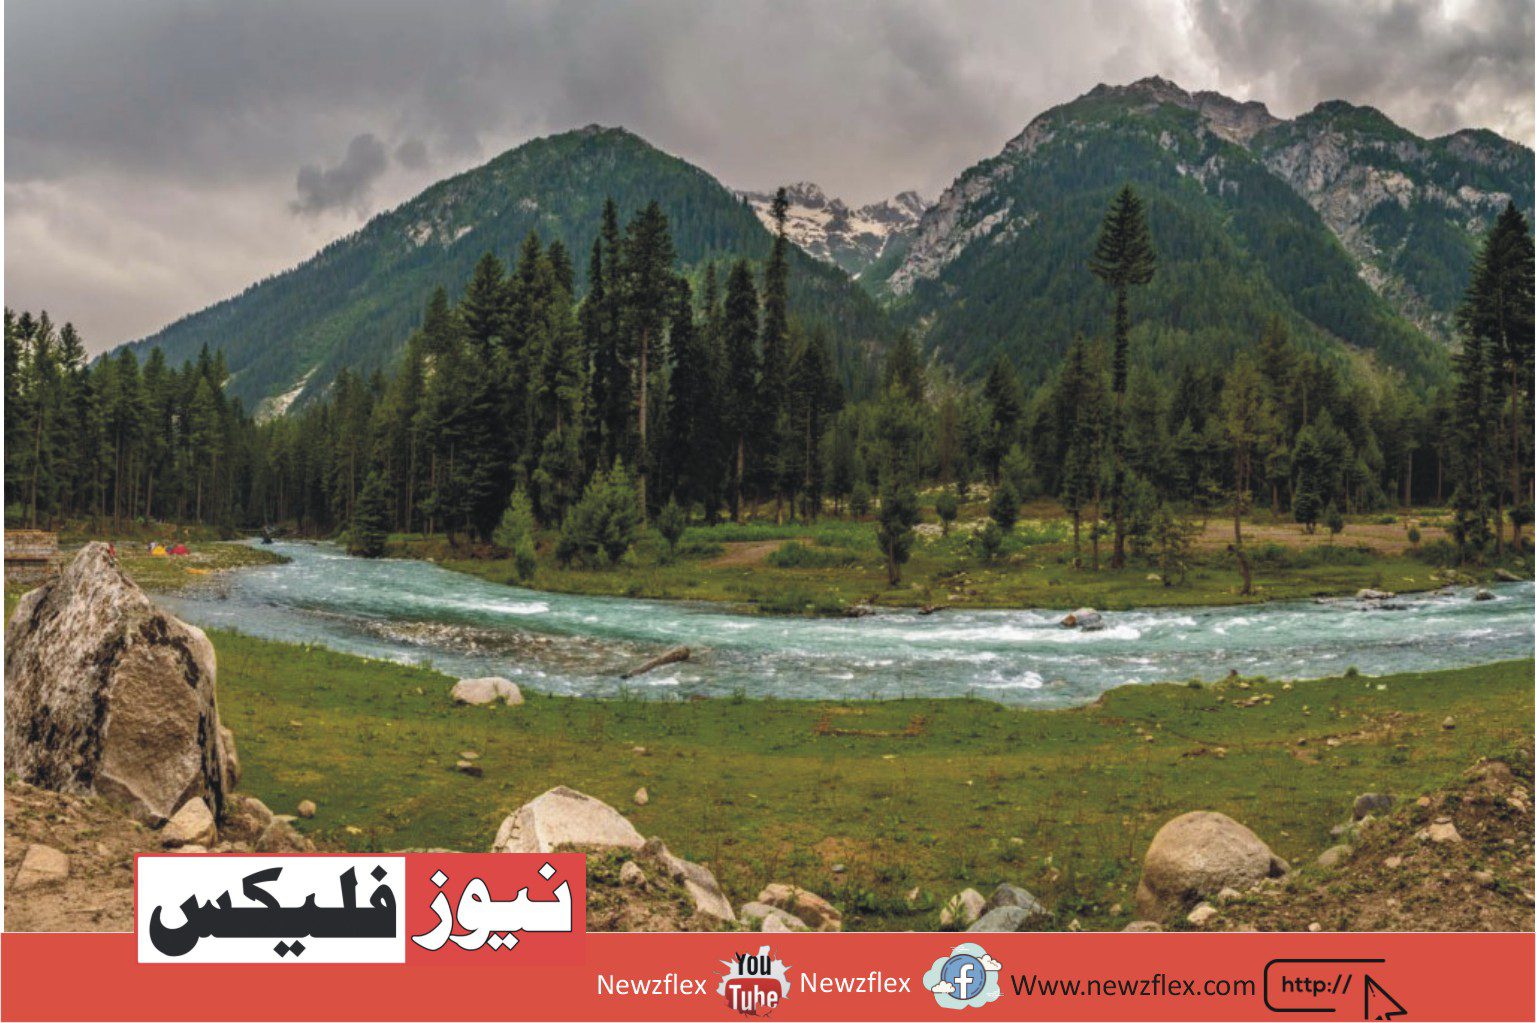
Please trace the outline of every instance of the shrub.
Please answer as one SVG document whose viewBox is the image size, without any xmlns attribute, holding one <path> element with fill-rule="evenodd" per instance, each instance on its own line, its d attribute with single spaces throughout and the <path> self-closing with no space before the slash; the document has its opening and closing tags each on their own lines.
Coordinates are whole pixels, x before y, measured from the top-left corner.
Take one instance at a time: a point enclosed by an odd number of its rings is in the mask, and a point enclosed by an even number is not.
<svg viewBox="0 0 1536 1023">
<path fill-rule="evenodd" d="M 992 561 L 996 559 L 1002 549 L 1005 537 L 1003 532 L 995 521 L 989 521 L 972 535 L 979 555 L 983 560 Z"/>
<path fill-rule="evenodd" d="M 1421 534 L 1417 526 L 1411 525 L 1407 528 L 1406 537 L 1409 544 L 1416 547 L 1421 542 Z"/>
<path fill-rule="evenodd" d="M 1330 534 L 1330 541 L 1344 530 L 1345 525 L 1343 517 L 1334 504 L 1330 502 L 1326 507 L 1324 513 L 1324 522 Z"/>
<path fill-rule="evenodd" d="M 681 539 L 686 527 L 685 515 L 674 499 L 669 501 L 657 515 L 656 526 L 657 531 L 667 543 L 669 557 L 675 557 L 678 544 Z"/>
<path fill-rule="evenodd" d="M 1014 485 L 1011 480 L 1004 478 L 995 489 L 989 507 L 989 515 L 991 519 L 1003 533 L 1011 532 L 1018 519 L 1020 500 Z"/>
<path fill-rule="evenodd" d="M 872 501 L 872 495 L 867 482 L 861 480 L 853 486 L 849 501 L 850 512 L 856 517 L 862 517 L 868 514 Z"/>
<path fill-rule="evenodd" d="M 518 581 L 524 581 L 532 575 L 536 567 L 536 551 L 534 543 L 535 523 L 531 502 L 522 486 L 517 486 L 503 515 L 492 535 L 492 543 L 511 554 L 514 565 L 514 572 Z"/>
<path fill-rule="evenodd" d="M 959 503 L 955 494 L 949 491 L 939 493 L 935 501 L 935 511 L 941 522 L 942 534 L 947 537 L 951 524 L 957 519 L 959 508 Z"/>
<path fill-rule="evenodd" d="M 615 563 L 627 552 L 639 533 L 641 518 L 637 497 L 628 473 L 620 463 L 609 473 L 598 472 L 588 484 L 582 496 L 566 515 L 556 552 L 562 563 L 567 564 L 578 560 L 588 564 Z"/>
<path fill-rule="evenodd" d="M 855 563 L 856 559 L 852 552 L 838 548 L 813 547 L 799 541 L 790 541 L 772 552 L 765 559 L 770 566 L 781 568 L 821 568 L 844 567 Z"/>
</svg>

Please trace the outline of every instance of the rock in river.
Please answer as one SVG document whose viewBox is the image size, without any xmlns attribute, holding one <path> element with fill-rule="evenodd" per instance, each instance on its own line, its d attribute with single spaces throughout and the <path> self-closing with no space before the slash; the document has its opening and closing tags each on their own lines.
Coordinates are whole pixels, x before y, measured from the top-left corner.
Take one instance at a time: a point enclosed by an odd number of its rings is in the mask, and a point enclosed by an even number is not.
<svg viewBox="0 0 1536 1023">
<path fill-rule="evenodd" d="M 22 597 L 5 631 L 5 769 L 20 779 L 50 790 L 96 793 L 127 805 L 135 813 L 157 825 L 169 818 L 191 798 L 205 798 L 217 813 L 237 771 L 226 750 L 216 702 L 215 652 L 203 632 L 162 611 L 121 571 L 105 543 L 88 543 L 59 575 Z"/>
<path fill-rule="evenodd" d="M 1094 609 L 1084 607 L 1071 612 L 1061 620 L 1060 625 L 1066 628 L 1078 628 L 1084 631 L 1096 631 L 1104 628 L 1104 621 L 1102 615 Z"/>
</svg>

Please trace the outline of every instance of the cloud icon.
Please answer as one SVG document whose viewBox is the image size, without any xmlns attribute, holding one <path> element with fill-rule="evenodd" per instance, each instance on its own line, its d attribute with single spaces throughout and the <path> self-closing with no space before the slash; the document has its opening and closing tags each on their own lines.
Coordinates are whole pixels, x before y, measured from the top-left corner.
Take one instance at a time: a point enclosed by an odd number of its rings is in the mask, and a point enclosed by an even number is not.
<svg viewBox="0 0 1536 1023">
<path fill-rule="evenodd" d="M 935 994 L 952 995 L 955 990 L 954 985 L 947 981 L 941 981 L 928 989 Z"/>
<path fill-rule="evenodd" d="M 982 953 L 980 960 L 986 972 L 993 973 L 1001 971 L 1002 967 L 1001 963 L 989 955 Z"/>
</svg>

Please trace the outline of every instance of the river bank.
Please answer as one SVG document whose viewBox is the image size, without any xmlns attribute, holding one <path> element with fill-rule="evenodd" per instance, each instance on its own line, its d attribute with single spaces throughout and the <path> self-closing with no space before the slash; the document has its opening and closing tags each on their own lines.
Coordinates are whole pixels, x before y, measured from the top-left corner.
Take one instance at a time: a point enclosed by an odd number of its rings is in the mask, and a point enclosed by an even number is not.
<svg viewBox="0 0 1536 1023">
<path fill-rule="evenodd" d="M 1031 505 L 994 560 L 979 555 L 971 535 L 985 516 L 980 507 L 968 507 L 946 536 L 935 519 L 922 524 L 900 584 L 889 586 L 873 522 L 836 519 L 781 525 L 765 522 L 689 527 L 674 552 L 655 534 L 645 534 L 619 563 L 599 568 L 558 565 L 552 536 L 543 537 L 533 575 L 519 580 L 514 563 L 491 548 L 416 534 L 395 534 L 387 543 L 390 556 L 423 559 L 488 581 L 580 595 L 719 602 L 736 610 L 770 614 L 837 615 L 858 604 L 902 608 L 1005 609 L 1090 606 L 1107 610 L 1259 604 L 1276 600 L 1349 595 L 1367 587 L 1405 593 L 1431 591 L 1450 582 L 1480 583 L 1493 579 L 1498 569 L 1531 578 L 1530 560 L 1514 556 L 1499 565 L 1457 570 L 1443 525 L 1443 509 L 1420 509 L 1400 515 L 1354 515 L 1336 538 L 1324 529 L 1308 534 L 1299 524 L 1260 513 L 1245 526 L 1245 550 L 1253 574 L 1254 592 L 1245 596 L 1237 560 L 1226 550 L 1233 537 L 1230 519 L 1195 521 L 1185 570 L 1168 586 L 1153 558 L 1133 556 L 1125 569 L 1110 570 L 1107 544 L 1102 552 L 1101 570 L 1075 566 L 1069 523 L 1052 503 Z M 1093 564 L 1086 541 L 1080 554 L 1084 567 Z"/>
<path fill-rule="evenodd" d="M 798 700 L 598 701 L 527 693 L 522 707 L 456 707 L 447 696 L 453 679 L 433 671 L 213 631 L 219 658 L 221 712 L 240 738 L 247 788 L 281 813 L 310 798 L 320 809 L 300 826 L 326 844 L 361 850 L 427 846 L 483 851 L 506 814 L 553 785 L 568 785 L 619 807 L 645 835 L 660 835 L 678 855 L 709 864 L 734 904 L 749 900 L 769 881 L 794 881 L 842 906 L 849 929 L 934 928 L 940 904 L 965 886 L 984 891 L 1005 880 L 1029 888 L 1053 910 L 1049 927 L 1118 928 L 1131 919 L 1141 853 L 1160 824 L 1187 809 L 1216 809 L 1246 823 L 1292 863 L 1306 862 L 1334 842 L 1329 833 L 1360 792 L 1385 790 L 1405 799 L 1447 783 L 1478 758 L 1532 745 L 1532 661 L 1525 660 L 1454 671 L 1285 683 L 1236 679 L 1212 685 L 1150 685 L 1115 688 L 1090 706 L 1030 712 L 979 700 L 813 701 Z M 474 778 L 454 767 L 467 751 L 483 775 Z M 630 798 L 642 786 L 650 798 L 641 807 Z"/>
</svg>

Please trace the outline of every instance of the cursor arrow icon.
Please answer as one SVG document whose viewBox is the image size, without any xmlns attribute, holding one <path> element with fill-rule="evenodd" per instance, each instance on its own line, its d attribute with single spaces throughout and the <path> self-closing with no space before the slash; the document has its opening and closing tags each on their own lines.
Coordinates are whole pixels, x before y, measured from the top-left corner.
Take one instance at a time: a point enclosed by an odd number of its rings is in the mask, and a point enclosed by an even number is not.
<svg viewBox="0 0 1536 1023">
<path fill-rule="evenodd" d="M 1364 1007 L 1364 1019 L 1388 1021 L 1405 1014 L 1407 1010 L 1372 977 L 1366 973 L 1365 978 Z"/>
</svg>

